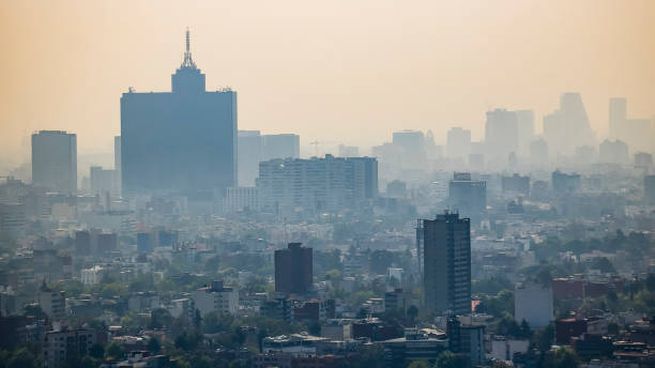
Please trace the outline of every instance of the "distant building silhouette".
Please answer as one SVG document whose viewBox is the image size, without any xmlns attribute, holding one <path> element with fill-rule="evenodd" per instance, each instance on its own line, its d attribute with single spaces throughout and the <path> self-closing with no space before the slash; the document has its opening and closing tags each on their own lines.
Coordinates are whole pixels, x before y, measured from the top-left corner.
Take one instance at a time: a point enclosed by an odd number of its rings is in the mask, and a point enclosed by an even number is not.
<svg viewBox="0 0 655 368">
<path fill-rule="evenodd" d="M 423 238 L 424 304 L 428 311 L 439 314 L 447 312 L 458 314 L 467 314 L 471 312 L 471 255 L 470 222 L 469 218 L 460 218 L 458 213 L 446 213 L 437 215 L 434 220 L 422 220 Z"/>
<path fill-rule="evenodd" d="M 593 132 L 591 129 L 585 107 L 579 93 L 563 93 L 560 98 L 560 104 L 559 109 L 550 114 L 544 116 L 543 123 L 544 136 L 552 153 L 562 155 L 571 155 L 575 152 L 575 148 L 579 146 L 596 146 Z"/>
<path fill-rule="evenodd" d="M 32 181 L 34 185 L 40 186 L 50 190 L 65 193 L 75 193 L 77 190 L 77 152 L 76 135 L 61 131 L 51 131 L 43 130 L 32 135 L 31 143 L 32 153 Z"/>
<path fill-rule="evenodd" d="M 618 164 L 628 164 L 630 160 L 629 151 L 628 145 L 622 141 L 618 140 L 613 141 L 605 140 L 600 144 L 599 149 L 599 160 L 601 163 Z"/>
<path fill-rule="evenodd" d="M 312 248 L 303 247 L 301 243 L 289 243 L 287 249 L 276 250 L 274 259 L 275 263 L 275 292 L 291 294 L 304 294 L 308 292 L 312 289 L 313 279 L 313 252 Z"/>
<path fill-rule="evenodd" d="M 207 193 L 224 193 L 226 188 L 237 184 L 237 105 L 236 92 L 228 89 L 219 91 L 205 91 L 205 76 L 196 66 L 191 57 L 189 35 L 187 30 L 186 49 L 183 63 L 172 76 L 172 92 L 138 93 L 131 90 L 123 94 L 121 100 L 121 161 L 123 192 L 130 193 L 172 192 L 188 194 Z"/>
<path fill-rule="evenodd" d="M 655 136 L 655 127 L 652 119 L 638 118 L 628 118 L 627 111 L 627 100 L 624 98 L 611 98 L 609 105 L 609 123 L 610 139 L 624 141 L 633 151 L 642 151 L 649 152 L 655 150 L 655 144 L 652 137 Z"/>
<path fill-rule="evenodd" d="M 518 117 L 516 112 L 503 109 L 495 109 L 495 110 L 487 112 L 486 116 L 485 135 L 485 142 L 486 152 L 488 160 L 497 165 L 506 166 L 510 154 L 518 151 L 519 139 L 519 134 Z"/>
<path fill-rule="evenodd" d="M 655 175 L 646 175 L 644 178 L 644 188 L 645 200 L 650 204 L 655 204 Z"/>
<path fill-rule="evenodd" d="M 300 137 L 295 134 L 269 134 L 267 135 L 262 135 L 262 160 L 294 158 L 299 158 Z"/>
<path fill-rule="evenodd" d="M 529 148 L 530 152 L 530 163 L 535 166 L 543 166 L 548 164 L 549 160 L 549 151 L 547 142 L 542 138 L 532 141 Z"/>
<path fill-rule="evenodd" d="M 466 160 L 471 152 L 471 131 L 458 127 L 452 127 L 447 133 L 446 155 L 450 158 L 457 159 Z"/>
<path fill-rule="evenodd" d="M 258 178 L 259 162 L 274 159 L 299 158 L 300 137 L 295 134 L 262 134 L 256 130 L 238 131 L 238 158 L 239 186 L 254 186 L 257 176 Z"/>
<path fill-rule="evenodd" d="M 556 195 L 563 195 L 577 193 L 580 189 L 581 183 L 581 179 L 579 174 L 567 174 L 557 170 L 552 173 L 551 179 L 552 183 L 553 191 Z"/>
</svg>

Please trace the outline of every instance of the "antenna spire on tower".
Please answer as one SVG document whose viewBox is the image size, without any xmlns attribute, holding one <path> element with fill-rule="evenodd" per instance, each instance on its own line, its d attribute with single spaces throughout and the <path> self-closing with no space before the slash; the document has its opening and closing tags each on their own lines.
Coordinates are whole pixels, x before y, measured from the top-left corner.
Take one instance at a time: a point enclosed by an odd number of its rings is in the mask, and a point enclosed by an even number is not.
<svg viewBox="0 0 655 368">
<path fill-rule="evenodd" d="M 195 69 L 197 67 L 196 66 L 192 59 L 190 48 L 190 32 L 188 26 L 186 30 L 186 35 L 185 39 L 186 43 L 186 47 L 184 55 L 184 59 L 182 64 L 182 68 L 191 68 Z"/>
</svg>

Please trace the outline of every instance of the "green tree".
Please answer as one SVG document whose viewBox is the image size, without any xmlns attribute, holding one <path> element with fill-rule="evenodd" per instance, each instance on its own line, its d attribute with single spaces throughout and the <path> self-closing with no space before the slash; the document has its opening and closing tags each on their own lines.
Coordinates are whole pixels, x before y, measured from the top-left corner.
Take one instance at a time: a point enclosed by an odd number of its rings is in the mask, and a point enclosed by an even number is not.
<svg viewBox="0 0 655 368">
<path fill-rule="evenodd" d="M 158 354 L 160 352 L 161 348 L 161 344 L 157 338 L 155 337 L 151 337 L 148 341 L 147 347 L 148 351 L 154 354 Z"/>
<path fill-rule="evenodd" d="M 106 354 L 105 354 L 108 359 L 117 360 L 122 358 L 124 353 L 122 346 L 118 343 L 116 342 L 112 342 L 107 346 L 106 350 Z"/>
<path fill-rule="evenodd" d="M 30 351 L 26 348 L 21 348 L 16 350 L 7 361 L 6 366 L 8 368 L 35 368 L 39 365 L 37 357 Z"/>
<path fill-rule="evenodd" d="M 97 359 L 101 359 L 103 358 L 105 354 L 105 350 L 103 346 L 97 343 L 96 343 L 89 348 L 89 355 L 94 358 Z"/>
<path fill-rule="evenodd" d="M 458 368 L 466 366 L 466 362 L 464 362 L 462 358 L 450 351 L 442 351 L 437 358 L 434 367 L 437 368 Z"/>
<path fill-rule="evenodd" d="M 411 362 L 410 362 L 407 368 L 429 368 L 429 364 L 425 361 L 421 360 L 416 360 Z"/>
</svg>

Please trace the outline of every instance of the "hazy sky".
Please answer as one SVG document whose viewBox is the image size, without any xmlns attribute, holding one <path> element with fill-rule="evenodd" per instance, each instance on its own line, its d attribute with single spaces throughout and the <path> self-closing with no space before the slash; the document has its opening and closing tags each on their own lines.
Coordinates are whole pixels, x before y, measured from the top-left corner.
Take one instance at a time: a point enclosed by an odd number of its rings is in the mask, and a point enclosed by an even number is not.
<svg viewBox="0 0 655 368">
<path fill-rule="evenodd" d="M 79 152 L 111 152 L 112 137 L 120 131 L 119 97 L 131 85 L 138 91 L 169 91 L 170 75 L 182 60 L 185 27 L 191 28 L 193 58 L 207 76 L 208 89 L 230 86 L 238 92 L 239 128 L 276 132 L 298 132 L 305 143 L 315 139 L 333 146 L 336 142 L 370 145 L 386 140 L 394 129 L 433 129 L 439 142 L 451 124 L 472 128 L 476 137 L 481 136 L 485 111 L 491 107 L 534 108 L 540 130 L 542 115 L 555 109 L 561 91 L 581 91 L 595 130 L 604 136 L 607 130 L 607 98 L 614 96 L 628 97 L 630 115 L 655 116 L 655 1 L 608 0 L 478 1 L 297 0 L 165 1 L 19 1 L 5 0 L 0 2 L 0 157 L 16 162 L 28 159 L 29 133 L 39 129 L 59 129 L 77 132 Z"/>
</svg>

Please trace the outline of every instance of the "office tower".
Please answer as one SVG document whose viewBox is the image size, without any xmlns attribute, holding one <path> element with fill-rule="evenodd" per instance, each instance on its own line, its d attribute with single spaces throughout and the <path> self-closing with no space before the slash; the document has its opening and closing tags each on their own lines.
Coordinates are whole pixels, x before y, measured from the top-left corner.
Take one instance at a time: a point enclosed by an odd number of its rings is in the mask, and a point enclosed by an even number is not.
<svg viewBox="0 0 655 368">
<path fill-rule="evenodd" d="M 553 172 L 551 177 L 553 190 L 555 194 L 560 195 L 570 194 L 578 192 L 580 189 L 581 184 L 580 175 L 575 173 L 571 174 L 562 173 L 561 171 L 557 170 Z"/>
<path fill-rule="evenodd" d="M 323 212 L 336 212 L 343 209 L 355 209 L 363 207 L 378 195 L 378 164 L 376 158 L 361 157 L 337 158 L 327 154 L 324 158 L 272 160 L 261 162 L 257 185 L 260 207 L 262 211 L 283 216 L 297 215 L 302 213 L 311 214 Z"/>
<path fill-rule="evenodd" d="M 449 158 L 457 159 L 466 160 L 471 152 L 471 131 L 458 127 L 453 127 L 447 132 L 447 136 L 446 153 Z"/>
<path fill-rule="evenodd" d="M 518 151 L 519 136 L 518 117 L 516 112 L 503 109 L 496 109 L 486 113 L 485 138 L 485 142 L 487 158 L 492 162 L 504 166 L 506 165 L 510 153 Z"/>
<path fill-rule="evenodd" d="M 615 164 L 619 164 L 621 165 L 629 163 L 629 150 L 627 144 L 619 140 L 612 141 L 606 140 L 600 144 L 599 149 L 599 161 L 602 163 Z"/>
<path fill-rule="evenodd" d="M 636 118 L 628 118 L 627 113 L 627 100 L 624 98 L 611 98 L 609 108 L 609 121 L 610 139 L 624 141 L 633 151 L 639 151 L 650 152 L 655 148 L 652 137 L 655 136 L 655 129 L 652 119 Z"/>
<path fill-rule="evenodd" d="M 254 186 L 258 175 L 259 163 L 262 159 L 262 137 L 259 131 L 253 130 L 247 131 L 238 131 L 238 186 Z"/>
<path fill-rule="evenodd" d="M 114 163 L 115 177 L 116 187 L 118 191 L 117 195 L 121 195 L 122 176 L 121 175 L 122 170 L 121 167 L 121 136 L 114 136 Z"/>
<path fill-rule="evenodd" d="M 591 129 L 583 101 L 579 93 L 563 93 L 560 98 L 560 104 L 559 109 L 548 115 L 544 116 L 543 123 L 544 136 L 551 151 L 556 154 L 565 155 L 570 155 L 574 153 L 576 147 L 581 146 L 596 146 L 593 132 Z"/>
<path fill-rule="evenodd" d="M 287 249 L 276 250 L 274 254 L 275 272 L 275 291 L 290 294 L 304 294 L 308 292 L 312 289 L 313 277 L 313 252 L 312 248 L 303 247 L 300 243 L 289 243 Z"/>
<path fill-rule="evenodd" d="M 276 159 L 299 158 L 300 142 L 300 137 L 295 134 L 268 134 L 262 136 L 262 161 Z"/>
<path fill-rule="evenodd" d="M 522 176 L 516 173 L 511 176 L 502 176 L 501 181 L 501 188 L 503 193 L 518 194 L 526 196 L 529 196 L 530 188 L 530 176 Z"/>
<path fill-rule="evenodd" d="M 338 148 L 338 156 L 341 157 L 354 157 L 359 156 L 359 148 L 356 146 L 349 146 L 341 144 Z"/>
<path fill-rule="evenodd" d="M 187 30 L 186 39 L 186 49 L 183 62 L 172 76 L 172 92 L 138 93 L 131 90 L 121 96 L 121 150 L 122 188 L 125 193 L 180 193 L 187 194 L 210 193 L 224 194 L 225 188 L 237 185 L 237 93 L 229 89 L 217 91 L 205 91 L 205 76 L 197 67 L 191 57 L 189 34 Z"/>
<path fill-rule="evenodd" d="M 76 135 L 61 131 L 51 131 L 43 130 L 32 135 L 31 141 L 32 147 L 32 181 L 34 185 L 43 187 L 49 190 L 56 191 L 62 193 L 75 193 L 77 190 L 77 154 Z"/>
<path fill-rule="evenodd" d="M 470 222 L 469 218 L 460 218 L 459 214 L 446 212 L 437 216 L 434 220 L 422 219 L 423 236 L 424 304 L 428 312 L 442 314 L 447 312 L 458 315 L 471 313 L 471 255 Z"/>
<path fill-rule="evenodd" d="M 471 173 L 459 173 L 455 172 L 453 178 L 449 183 L 449 205 L 451 209 L 457 211 L 464 216 L 470 217 L 478 219 L 486 213 L 486 181 L 472 180 Z"/>
<path fill-rule="evenodd" d="M 531 110 L 516 110 L 515 113 L 517 117 L 518 135 L 518 150 L 521 156 L 525 156 L 529 152 L 529 148 L 530 144 L 534 138 L 534 112 Z"/>
<path fill-rule="evenodd" d="M 646 175 L 644 178 L 644 189 L 645 199 L 647 203 L 651 204 L 655 204 L 655 175 Z"/>
<path fill-rule="evenodd" d="M 553 295 L 551 285 L 544 285 L 527 282 L 528 283 L 517 284 L 515 288 L 514 297 L 514 319 L 520 325 L 523 320 L 527 322 L 531 328 L 543 328 L 547 326 L 552 322 L 554 317 L 553 306 Z"/>
<path fill-rule="evenodd" d="M 68 367 L 75 364 L 70 362 L 78 361 L 83 357 L 87 356 L 91 351 L 91 349 L 96 343 L 97 334 L 95 330 L 87 328 L 66 328 L 62 329 L 57 329 L 46 332 L 43 338 L 43 347 L 42 358 L 44 362 L 43 366 L 49 368 L 59 368 Z"/>
<path fill-rule="evenodd" d="M 91 194 L 105 196 L 107 194 L 112 197 L 120 195 L 119 191 L 117 177 L 117 171 L 115 170 L 104 169 L 99 166 L 90 166 L 90 180 Z"/>
</svg>

